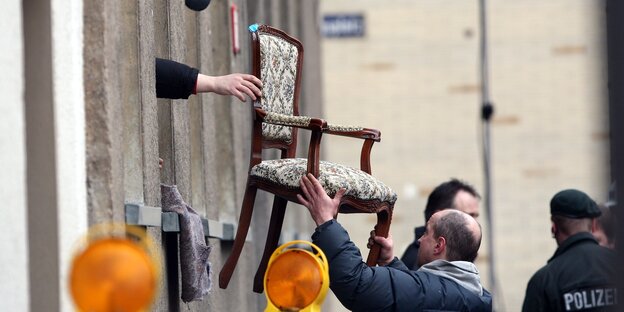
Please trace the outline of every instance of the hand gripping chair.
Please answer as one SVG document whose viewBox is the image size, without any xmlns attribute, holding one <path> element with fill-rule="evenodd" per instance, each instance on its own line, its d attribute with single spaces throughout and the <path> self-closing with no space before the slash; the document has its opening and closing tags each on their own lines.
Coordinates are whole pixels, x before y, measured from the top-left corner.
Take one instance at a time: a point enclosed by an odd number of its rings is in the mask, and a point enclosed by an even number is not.
<svg viewBox="0 0 624 312">
<path fill-rule="evenodd" d="M 370 153 L 373 143 L 380 141 L 380 134 L 378 130 L 359 127 L 332 125 L 323 120 L 299 115 L 298 106 L 298 97 L 300 90 L 303 47 L 301 43 L 280 30 L 264 25 L 250 25 L 252 42 L 253 74 L 263 81 L 262 97 L 253 102 L 253 127 L 249 173 L 237 231 L 231 253 L 219 274 L 219 285 L 222 289 L 227 287 L 240 255 L 250 225 L 257 189 L 275 194 L 264 253 L 254 280 L 254 291 L 259 293 L 263 292 L 263 277 L 270 257 L 277 246 L 288 200 L 297 203 L 296 194 L 302 194 L 298 183 L 305 173 L 312 173 L 320 182 L 329 195 L 333 196 L 340 188 L 345 188 L 346 192 L 339 206 L 339 213 L 377 213 L 376 234 L 384 237 L 388 235 L 396 194 L 381 182 L 371 176 Z M 323 134 L 336 135 L 363 139 L 363 145 L 360 158 L 361 169 L 354 168 L 319 160 L 321 138 Z M 307 158 L 295 158 L 298 128 L 311 131 L 308 154 Z M 262 151 L 266 148 L 274 148 L 281 151 L 281 158 L 274 160 L 262 160 Z M 381 248 L 376 244 L 370 250 L 367 260 L 369 266 L 375 265 Z"/>
</svg>

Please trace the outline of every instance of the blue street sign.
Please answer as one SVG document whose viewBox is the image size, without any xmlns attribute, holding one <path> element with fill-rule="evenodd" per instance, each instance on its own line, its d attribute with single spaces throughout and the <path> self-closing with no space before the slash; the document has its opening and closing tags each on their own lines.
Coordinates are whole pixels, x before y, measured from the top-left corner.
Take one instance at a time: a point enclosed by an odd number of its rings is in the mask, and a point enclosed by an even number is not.
<svg viewBox="0 0 624 312">
<path fill-rule="evenodd" d="M 322 32 L 323 36 L 328 37 L 363 37 L 365 32 L 364 17 L 362 14 L 332 14 L 323 16 Z"/>
</svg>

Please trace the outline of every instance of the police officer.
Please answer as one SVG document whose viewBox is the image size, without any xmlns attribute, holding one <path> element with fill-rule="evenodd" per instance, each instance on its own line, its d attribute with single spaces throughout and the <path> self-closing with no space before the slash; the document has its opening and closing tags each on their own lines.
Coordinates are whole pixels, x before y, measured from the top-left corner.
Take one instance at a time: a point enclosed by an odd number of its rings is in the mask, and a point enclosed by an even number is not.
<svg viewBox="0 0 624 312">
<path fill-rule="evenodd" d="M 527 286 L 523 307 L 523 312 L 550 311 L 615 311 L 617 303 L 617 290 L 613 278 L 616 274 L 615 265 L 615 254 L 612 250 L 599 246 L 592 233 L 596 226 L 596 218 L 600 216 L 601 212 L 597 204 L 586 194 L 578 190 L 568 189 L 558 193 L 552 198 L 550 205 L 552 226 L 551 231 L 558 244 L 557 250 L 548 263 L 533 275 Z"/>
</svg>

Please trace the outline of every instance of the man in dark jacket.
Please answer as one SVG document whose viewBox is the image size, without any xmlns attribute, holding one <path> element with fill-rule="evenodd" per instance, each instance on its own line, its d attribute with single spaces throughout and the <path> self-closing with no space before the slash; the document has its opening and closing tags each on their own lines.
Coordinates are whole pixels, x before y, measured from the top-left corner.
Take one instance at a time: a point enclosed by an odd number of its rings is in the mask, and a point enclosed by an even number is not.
<svg viewBox="0 0 624 312">
<path fill-rule="evenodd" d="M 427 202 L 424 213 L 426 223 L 434 213 L 446 209 L 456 209 L 464 212 L 476 219 L 479 215 L 479 205 L 480 197 L 476 190 L 470 185 L 457 179 L 452 179 L 437 186 L 429 196 Z M 409 268 L 414 270 L 418 270 L 417 258 L 419 247 L 419 238 L 424 234 L 425 226 L 421 226 L 414 229 L 415 239 L 407 248 L 401 258 L 402 262 Z"/>
<path fill-rule="evenodd" d="M 552 225 L 551 229 L 553 236 L 556 240 L 558 247 L 555 253 L 548 263 L 533 275 L 527 286 L 523 307 L 523 312 L 556 311 L 617 311 L 617 290 L 613 278 L 616 274 L 615 261 L 615 255 L 613 251 L 607 248 L 599 246 L 591 231 L 596 228 L 596 219 L 601 213 L 598 206 L 591 198 L 581 191 L 570 189 L 559 192 L 552 198 L 550 205 Z"/>
<path fill-rule="evenodd" d="M 301 181 L 303 195 L 298 195 L 299 202 L 308 208 L 317 228 L 312 237 L 313 243 L 323 250 L 329 262 L 330 288 L 345 307 L 354 311 L 423 311 L 434 310 L 457 311 L 492 311 L 491 295 L 481 286 L 477 269 L 472 262 L 475 258 L 481 242 L 481 226 L 469 215 L 456 210 L 444 210 L 433 215 L 427 224 L 425 233 L 420 239 L 421 245 L 418 258 L 422 266 L 418 271 L 411 271 L 397 258 L 392 255 L 392 240 L 375 236 L 375 241 L 383 246 L 377 267 L 369 267 L 362 261 L 362 257 L 358 249 L 350 240 L 347 232 L 335 219 L 344 190 L 339 190 L 333 199 L 328 196 L 320 184 L 311 174 L 303 177 Z"/>
</svg>

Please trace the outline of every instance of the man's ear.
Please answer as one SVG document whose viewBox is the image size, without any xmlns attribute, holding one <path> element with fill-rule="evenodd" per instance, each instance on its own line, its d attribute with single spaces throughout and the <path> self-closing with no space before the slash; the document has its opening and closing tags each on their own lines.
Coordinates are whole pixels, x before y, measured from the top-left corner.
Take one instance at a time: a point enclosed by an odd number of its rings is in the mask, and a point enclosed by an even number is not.
<svg viewBox="0 0 624 312">
<path fill-rule="evenodd" d="M 557 229 L 558 230 L 556 225 L 553 221 L 553 223 L 551 223 L 551 229 L 552 237 L 555 238 L 557 233 Z"/>
<path fill-rule="evenodd" d="M 593 218 L 592 220 L 591 227 L 591 232 L 594 233 L 598 231 L 599 229 L 598 219 L 597 218 Z"/>
<path fill-rule="evenodd" d="M 442 236 L 441 236 L 437 238 L 436 244 L 434 247 L 434 253 L 435 255 L 442 254 L 445 252 L 446 248 L 446 239 Z"/>
</svg>

